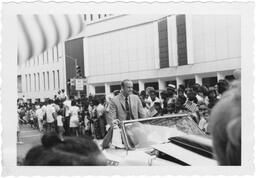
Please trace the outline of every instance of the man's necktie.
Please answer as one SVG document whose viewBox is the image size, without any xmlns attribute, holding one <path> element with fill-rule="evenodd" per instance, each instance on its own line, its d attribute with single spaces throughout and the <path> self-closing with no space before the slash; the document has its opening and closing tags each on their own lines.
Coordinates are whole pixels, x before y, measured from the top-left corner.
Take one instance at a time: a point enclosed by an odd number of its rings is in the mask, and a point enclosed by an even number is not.
<svg viewBox="0 0 256 178">
<path fill-rule="evenodd" d="M 126 111 L 127 115 L 126 120 L 130 120 L 130 112 L 129 108 L 128 97 L 125 98 L 125 103 Z"/>
</svg>

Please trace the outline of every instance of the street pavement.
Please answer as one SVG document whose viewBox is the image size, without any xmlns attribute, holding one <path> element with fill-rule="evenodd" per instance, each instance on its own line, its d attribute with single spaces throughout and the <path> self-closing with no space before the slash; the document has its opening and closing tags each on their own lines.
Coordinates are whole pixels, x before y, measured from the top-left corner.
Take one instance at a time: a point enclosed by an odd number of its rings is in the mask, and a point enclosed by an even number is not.
<svg viewBox="0 0 256 178">
<path fill-rule="evenodd" d="M 33 147 L 41 144 L 41 139 L 42 133 L 40 133 L 37 129 L 33 129 L 28 125 L 24 125 L 20 127 L 20 141 L 24 143 L 20 144 L 17 144 L 17 154 L 18 160 L 24 158 L 27 152 Z"/>
</svg>

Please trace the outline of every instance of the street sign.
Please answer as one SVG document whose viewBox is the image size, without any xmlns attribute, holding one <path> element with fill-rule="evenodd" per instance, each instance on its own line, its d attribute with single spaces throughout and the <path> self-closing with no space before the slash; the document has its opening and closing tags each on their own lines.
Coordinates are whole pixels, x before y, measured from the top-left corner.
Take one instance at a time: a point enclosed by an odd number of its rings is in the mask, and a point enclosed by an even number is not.
<svg viewBox="0 0 256 178">
<path fill-rule="evenodd" d="M 83 90 L 84 85 L 83 84 L 83 79 L 75 79 L 75 86 L 76 90 L 81 90 L 79 91 Z"/>
</svg>

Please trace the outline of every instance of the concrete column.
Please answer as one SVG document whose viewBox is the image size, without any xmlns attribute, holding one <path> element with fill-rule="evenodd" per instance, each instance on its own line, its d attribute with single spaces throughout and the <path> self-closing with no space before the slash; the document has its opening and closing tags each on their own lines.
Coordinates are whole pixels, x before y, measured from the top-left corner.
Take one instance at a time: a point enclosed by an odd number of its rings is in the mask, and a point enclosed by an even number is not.
<svg viewBox="0 0 256 178">
<path fill-rule="evenodd" d="M 145 90 L 144 86 L 145 82 L 140 80 L 138 82 L 139 88 L 139 92 L 142 92 L 140 91 Z"/>
<path fill-rule="evenodd" d="M 219 72 L 217 72 L 217 81 L 219 81 L 221 79 L 225 79 L 225 75 L 223 73 Z"/>
<path fill-rule="evenodd" d="M 193 32 L 192 19 L 192 15 L 187 15 L 187 14 L 185 15 L 186 19 L 186 30 L 187 46 L 187 58 L 188 64 L 193 64 L 194 62 L 193 44 Z"/>
<path fill-rule="evenodd" d="M 90 73 L 89 68 L 89 54 L 88 56 L 89 52 L 88 47 L 88 42 L 87 38 L 83 38 L 84 53 L 84 74 L 87 78 L 89 75 L 89 71 Z"/>
<path fill-rule="evenodd" d="M 105 94 L 108 95 L 110 94 L 110 85 L 107 83 L 105 83 Z"/>
<path fill-rule="evenodd" d="M 183 84 L 183 80 L 179 77 L 176 77 L 176 81 L 177 87 L 175 88 L 178 88 L 180 84 Z"/>
<path fill-rule="evenodd" d="M 161 79 L 158 79 L 158 84 L 160 92 L 159 91 L 159 96 L 157 96 L 161 99 L 162 99 L 160 94 L 161 92 L 161 90 L 165 90 L 166 88 L 165 83 L 166 82 Z"/>
<path fill-rule="evenodd" d="M 158 79 L 159 90 L 163 90 L 166 89 L 165 85 L 165 81 L 161 80 L 163 79 Z"/>
<path fill-rule="evenodd" d="M 176 19 L 176 15 L 175 17 L 174 15 L 167 18 L 168 32 L 168 42 L 169 58 L 169 66 L 176 66 L 178 65 L 178 61 L 177 46 L 177 36 Z"/>
<path fill-rule="evenodd" d="M 88 87 L 89 91 L 88 92 L 88 96 L 90 94 L 95 95 L 95 87 L 94 86 L 89 84 Z"/>
<path fill-rule="evenodd" d="M 197 83 L 201 85 L 202 85 L 202 77 L 199 75 L 195 75 L 195 83 Z"/>
<path fill-rule="evenodd" d="M 67 93 L 67 80 L 66 76 L 67 78 L 66 73 L 66 58 L 65 47 L 65 43 L 62 43 L 62 56 L 61 60 L 64 62 L 61 63 L 60 76 L 60 88 L 65 90 Z M 56 53 L 57 59 L 55 60 L 58 60 L 58 57 Z"/>
</svg>

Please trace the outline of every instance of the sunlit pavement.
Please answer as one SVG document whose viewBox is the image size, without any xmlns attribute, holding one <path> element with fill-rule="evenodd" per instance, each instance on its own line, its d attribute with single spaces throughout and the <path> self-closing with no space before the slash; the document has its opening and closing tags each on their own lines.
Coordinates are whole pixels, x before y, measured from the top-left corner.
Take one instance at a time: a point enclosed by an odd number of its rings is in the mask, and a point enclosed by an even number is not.
<svg viewBox="0 0 256 178">
<path fill-rule="evenodd" d="M 40 133 L 37 129 L 33 129 L 28 125 L 24 125 L 20 127 L 20 141 L 24 143 L 20 144 L 17 143 L 17 155 L 18 159 L 23 158 L 24 158 L 27 152 L 33 147 L 41 144 L 41 139 L 42 133 Z"/>
</svg>

